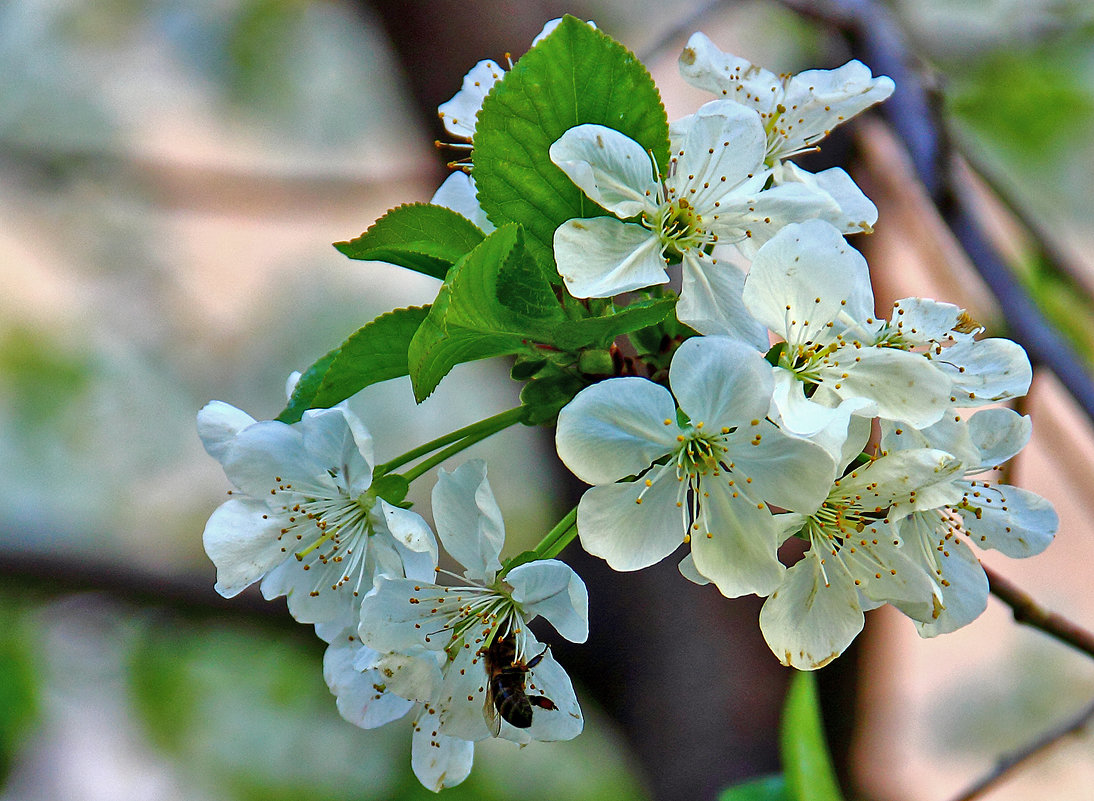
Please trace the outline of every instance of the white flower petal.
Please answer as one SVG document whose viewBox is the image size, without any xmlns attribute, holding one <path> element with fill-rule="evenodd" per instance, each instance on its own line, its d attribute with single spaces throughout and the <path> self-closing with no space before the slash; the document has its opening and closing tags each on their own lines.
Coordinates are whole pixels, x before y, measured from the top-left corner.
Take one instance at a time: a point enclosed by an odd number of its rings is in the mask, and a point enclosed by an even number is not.
<svg viewBox="0 0 1094 801">
<path fill-rule="evenodd" d="M 692 425 L 702 424 L 713 429 L 749 424 L 751 420 L 764 418 L 770 405 L 773 381 L 770 365 L 757 350 L 742 342 L 726 337 L 693 337 L 680 345 L 670 365 L 670 386 L 681 408 L 689 417 Z"/>
<path fill-rule="evenodd" d="M 529 696 L 543 696 L 550 700 L 558 709 L 552 710 L 534 707 L 532 725 L 526 731 L 527 735 L 538 741 L 552 741 L 571 740 L 583 730 L 583 717 L 569 676 L 548 649 L 540 662 L 529 672 L 526 681 L 526 691 Z M 503 729 L 503 737 L 508 732 L 516 730 L 506 725 Z"/>
<path fill-rule="evenodd" d="M 1028 416 L 1024 416 L 1011 409 L 999 407 L 979 410 L 968 421 L 969 436 L 979 452 L 979 464 L 969 464 L 969 467 L 981 467 L 985 469 L 1001 465 L 1019 453 L 1029 441 L 1032 433 L 1032 421 Z"/>
<path fill-rule="evenodd" d="M 679 486 L 674 475 L 667 475 L 647 488 L 643 481 L 595 486 L 585 492 L 578 506 L 578 529 L 583 548 L 592 555 L 604 558 L 613 569 L 620 571 L 638 570 L 656 563 L 674 551 L 682 543 L 684 534 L 683 511 L 677 504 Z M 644 489 L 641 505 L 635 502 Z"/>
<path fill-rule="evenodd" d="M 279 538 L 281 523 L 268 517 L 266 505 L 250 499 L 230 499 L 216 509 L 207 522 L 203 535 L 203 544 L 207 554 L 217 568 L 216 591 L 225 597 L 233 597 L 284 560 L 286 556 Z"/>
<path fill-rule="evenodd" d="M 682 266 L 682 287 L 676 309 L 677 319 L 704 335 L 727 335 L 741 340 L 764 352 L 769 346 L 767 329 L 751 317 L 742 300 L 744 273 L 729 261 L 715 259 L 694 248 L 683 253 Z"/>
<path fill-rule="evenodd" d="M 460 649 L 453 660 L 446 668 L 437 706 L 440 711 L 440 733 L 462 739 L 476 741 L 491 737 L 492 733 L 484 716 L 487 684 L 488 680 L 482 656 L 478 654 L 473 645 L 469 648 Z"/>
<path fill-rule="evenodd" d="M 1012 558 L 1023 558 L 1038 554 L 1051 543 L 1058 528 L 1058 517 L 1051 503 L 1039 495 L 1021 488 L 1005 485 L 991 487 L 977 486 L 968 491 L 979 495 L 967 499 L 977 507 L 975 512 L 958 508 L 972 542 L 983 548 L 995 549 Z"/>
<path fill-rule="evenodd" d="M 659 239 L 650 231 L 640 225 L 624 223 L 611 216 L 569 220 L 556 229 L 553 239 L 554 252 L 558 271 L 571 295 L 578 298 L 610 297 L 621 293 L 668 282 L 668 277 Z"/>
<path fill-rule="evenodd" d="M 676 161 L 675 172 L 665 181 L 668 188 L 676 190 L 676 196 L 686 198 L 690 205 L 701 210 L 714 209 L 713 204 L 733 189 L 765 172 L 764 163 L 766 136 L 759 115 L 750 109 L 728 100 L 716 100 L 705 104 L 694 114 L 676 122 L 674 126 L 673 156 Z"/>
<path fill-rule="evenodd" d="M 947 375 L 920 354 L 891 348 L 856 348 L 849 346 L 833 355 L 828 366 L 822 372 L 826 385 L 842 398 L 867 398 L 877 403 L 877 415 L 885 419 L 903 421 L 917 428 L 924 428 L 938 421 L 950 407 L 951 382 Z"/>
<path fill-rule="evenodd" d="M 440 469 L 432 494 L 432 506 L 437 530 L 446 551 L 463 566 L 468 577 L 490 582 L 501 567 L 499 556 L 505 540 L 504 521 L 487 479 L 485 461 L 476 459 L 467 462 L 451 472 Z"/>
<path fill-rule="evenodd" d="M 223 462 L 225 453 L 240 432 L 256 422 L 250 415 L 222 401 L 211 401 L 200 410 L 197 417 L 198 433 L 207 452 L 219 461 Z"/>
<path fill-rule="evenodd" d="M 671 394 L 663 387 L 645 379 L 634 377 L 623 377 L 600 382 L 582 390 L 559 413 L 556 434 L 556 445 L 560 459 L 578 478 L 589 484 L 607 484 L 645 469 L 655 460 L 674 450 L 679 429 L 676 423 L 676 408 Z"/>
<path fill-rule="evenodd" d="M 1032 377 L 1032 369 L 1027 355 L 1021 346 L 1009 340 L 997 338 L 979 340 L 967 340 L 956 343 L 945 349 L 938 359 L 952 378 L 958 406 L 977 406 L 1023 396 L 1028 392 Z"/>
<path fill-rule="evenodd" d="M 405 578 L 379 576 L 374 587 L 361 601 L 359 635 L 364 644 L 379 652 L 411 652 L 418 648 L 443 649 L 448 642 L 447 631 L 438 631 L 443 625 L 433 610 L 437 607 L 429 601 L 436 598 L 446 598 L 452 594 L 441 587 Z"/>
<path fill-rule="evenodd" d="M 793 76 L 787 84 L 782 102 L 786 108 L 794 110 L 791 116 L 792 122 L 787 127 L 781 151 L 790 154 L 818 141 L 834 128 L 872 105 L 888 98 L 896 87 L 888 76 L 873 77 L 869 68 L 854 59 L 834 70 L 808 70 Z"/>
<path fill-rule="evenodd" d="M 715 479 L 702 482 L 703 495 L 700 516 L 691 530 L 691 548 L 695 569 L 702 575 L 710 579 L 726 597 L 737 597 L 748 594 L 767 595 L 780 585 L 785 569 L 776 557 L 778 545 L 775 521 L 766 507 L 760 508 L 757 503 L 734 493 L 724 480 Z"/>
<path fill-rule="evenodd" d="M 871 232 L 878 219 L 877 208 L 842 168 L 834 167 L 815 174 L 807 172 L 791 162 L 783 162 L 774 172 L 776 183 L 781 184 L 799 183 L 814 191 L 828 195 L 835 205 L 835 211 L 827 204 L 819 205 L 817 217 L 830 223 L 845 234 Z"/>
<path fill-rule="evenodd" d="M 431 198 L 430 203 L 444 207 L 456 212 L 471 221 L 486 234 L 493 232 L 496 228 L 487 218 L 477 199 L 477 189 L 473 178 L 461 170 L 456 170 L 444 181 Z"/>
<path fill-rule="evenodd" d="M 695 566 L 693 554 L 690 551 L 679 563 L 678 568 L 682 576 L 688 580 L 700 586 L 706 585 L 711 583 L 709 579 L 698 572 Z"/>
<path fill-rule="evenodd" d="M 822 571 L 819 560 L 810 552 L 797 563 L 788 569 L 783 583 L 764 603 L 759 616 L 761 631 L 770 648 L 783 664 L 802 670 L 811 670 L 823 667 L 841 654 L 862 629 L 864 621 L 853 579 L 837 558 L 827 560 Z"/>
<path fill-rule="evenodd" d="M 413 727 L 411 762 L 414 774 L 425 787 L 434 792 L 458 785 L 469 776 L 473 761 L 475 743 L 439 734 L 439 725 L 435 708 L 427 705 L 420 713 Z"/>
<path fill-rule="evenodd" d="M 376 673 L 358 670 L 355 665 L 362 652 L 371 651 L 356 642 L 351 642 L 343 637 L 335 640 L 325 651 L 323 665 L 324 677 L 329 688 L 336 697 L 338 711 L 346 721 L 365 729 L 375 728 L 402 717 L 412 708 L 413 702 L 390 692 L 377 689 L 382 680 Z"/>
<path fill-rule="evenodd" d="M 298 426 L 302 436 L 304 449 L 316 466 L 317 473 L 334 468 L 342 476 L 350 496 L 355 497 L 367 491 L 372 481 L 373 444 L 371 435 L 356 416 L 342 405 L 327 409 L 314 409 L 305 411 Z"/>
<path fill-rule="evenodd" d="M 756 319 L 791 343 L 833 341 L 841 331 L 838 325 L 833 331 L 827 325 L 843 316 L 856 321 L 873 316 L 873 299 L 868 269 L 864 258 L 846 242 L 837 228 L 821 220 L 812 221 L 786 226 L 759 250 L 753 262 L 743 290 L 743 302 Z"/>
<path fill-rule="evenodd" d="M 696 32 L 689 39 L 679 58 L 679 67 L 681 74 L 690 85 L 765 110 L 776 102 L 772 100 L 776 90 L 781 91 L 782 83 L 775 74 L 746 60 L 720 51 L 704 33 Z"/>
<path fill-rule="evenodd" d="M 505 579 L 513 588 L 512 598 L 519 604 L 529 620 L 538 615 L 543 617 L 564 637 L 573 642 L 585 642 L 588 636 L 588 591 L 583 581 L 569 566 L 558 560 L 551 559 L 536 561 L 517 566 L 506 575 Z"/>
<path fill-rule="evenodd" d="M 954 329 L 961 321 L 962 308 L 956 305 L 925 298 L 911 297 L 901 299 L 893 303 L 892 323 L 897 326 L 906 341 L 921 344 L 932 342 L 944 342 L 953 335 Z"/>
<path fill-rule="evenodd" d="M 416 575 L 406 572 L 407 577 L 414 578 L 430 579 L 438 559 L 438 548 L 436 540 L 426 521 L 417 513 L 391 505 L 382 499 L 378 499 L 378 504 L 386 525 L 387 530 L 398 544 L 410 551 L 424 556 L 427 574 L 421 576 L 419 567 Z"/>
<path fill-rule="evenodd" d="M 260 586 L 263 597 L 268 601 L 284 595 L 290 614 L 299 622 L 309 624 L 319 624 L 342 619 L 349 614 L 357 600 L 351 587 L 346 587 L 339 591 L 332 590 L 329 572 L 305 571 L 302 564 L 293 558 L 285 560 L 265 575 Z"/>
<path fill-rule="evenodd" d="M 460 91 L 449 100 L 438 107 L 438 113 L 447 132 L 454 136 L 469 140 L 473 138 L 478 113 L 481 109 L 483 101 L 495 83 L 504 76 L 505 70 L 492 60 L 487 59 L 478 62 L 464 77 Z"/>
<path fill-rule="evenodd" d="M 569 129 L 551 145 L 549 152 L 551 160 L 591 199 L 602 207 L 625 219 L 646 211 L 655 212 L 658 187 L 652 158 L 638 143 L 616 130 L 597 124 L 584 124 Z"/>
<path fill-rule="evenodd" d="M 747 485 L 750 495 L 784 509 L 810 514 L 817 510 L 826 498 L 836 475 L 836 461 L 826 448 L 812 441 L 788 435 L 764 418 L 758 425 L 739 428 L 729 439 L 735 476 L 749 477 L 750 481 Z"/>
</svg>

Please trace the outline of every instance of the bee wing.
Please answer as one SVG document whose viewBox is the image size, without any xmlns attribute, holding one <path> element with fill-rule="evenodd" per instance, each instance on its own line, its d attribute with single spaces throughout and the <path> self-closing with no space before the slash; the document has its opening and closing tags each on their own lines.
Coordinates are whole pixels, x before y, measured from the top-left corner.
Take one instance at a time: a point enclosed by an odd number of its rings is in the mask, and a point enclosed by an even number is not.
<svg viewBox="0 0 1094 801">
<path fill-rule="evenodd" d="M 502 719 L 496 708 L 493 690 L 493 682 L 488 682 L 483 710 L 484 719 L 495 738 L 500 736 Z"/>
</svg>

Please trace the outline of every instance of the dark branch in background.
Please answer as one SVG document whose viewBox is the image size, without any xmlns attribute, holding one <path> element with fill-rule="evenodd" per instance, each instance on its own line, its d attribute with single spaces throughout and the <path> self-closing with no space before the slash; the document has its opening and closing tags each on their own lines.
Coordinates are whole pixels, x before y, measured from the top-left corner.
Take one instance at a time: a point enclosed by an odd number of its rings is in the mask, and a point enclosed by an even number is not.
<svg viewBox="0 0 1094 801">
<path fill-rule="evenodd" d="M 1031 596 L 987 566 L 983 566 L 988 579 L 991 593 L 1011 609 L 1016 622 L 1036 628 L 1094 658 L 1094 634 L 1060 615 L 1047 610 L 1036 602 Z"/>
<path fill-rule="evenodd" d="M 880 108 L 909 151 L 916 173 L 932 197 L 941 215 L 1000 304 L 1011 337 L 1025 348 L 1034 366 L 1044 366 L 1053 372 L 1090 419 L 1094 422 L 1094 383 L 1080 356 L 1045 317 L 992 246 L 969 201 L 967 187 L 962 186 L 957 169 L 958 159 L 941 113 L 940 95 L 926 90 L 923 77 L 912 68 L 912 57 L 890 12 L 871 0 L 781 0 L 783 4 L 804 16 L 833 27 L 847 36 L 853 54 L 871 67 L 875 74 L 887 74 L 895 80 L 898 91 Z M 1038 250 L 1049 257 L 1053 248 L 1038 241 Z M 1037 230 L 1029 230 L 1031 237 L 1039 239 Z"/>
<path fill-rule="evenodd" d="M 981 797 L 1006 778 L 1015 768 L 1047 750 L 1068 735 L 1079 732 L 1086 727 L 1094 716 L 1094 701 L 1079 713 L 1064 723 L 1044 733 L 1035 740 L 999 759 L 995 767 L 977 782 L 951 801 L 970 801 Z"/>
</svg>

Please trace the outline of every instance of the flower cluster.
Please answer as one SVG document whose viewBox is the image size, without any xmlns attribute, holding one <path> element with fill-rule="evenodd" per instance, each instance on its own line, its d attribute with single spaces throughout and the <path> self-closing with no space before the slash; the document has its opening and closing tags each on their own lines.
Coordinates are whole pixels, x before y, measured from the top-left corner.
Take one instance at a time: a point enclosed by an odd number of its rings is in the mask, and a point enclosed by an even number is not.
<svg viewBox="0 0 1094 801">
<path fill-rule="evenodd" d="M 985 608 L 988 583 L 970 544 L 1024 558 L 1047 548 L 1058 525 L 1051 504 L 1031 492 L 990 482 L 990 470 L 1018 453 L 1030 437 L 1030 420 L 998 404 L 1024 395 L 1033 376 L 1025 351 L 1011 341 L 988 337 L 958 306 L 910 297 L 877 314 L 866 260 L 844 237 L 873 231 L 878 211 L 842 168 L 810 174 L 788 159 L 814 149 L 832 129 L 893 93 L 893 82 L 860 64 L 779 76 L 721 51 L 697 32 L 679 57 L 684 79 L 715 96 L 683 119 L 669 123 L 651 78 L 627 51 L 590 24 L 567 18 L 548 23 L 525 58 L 504 67 L 488 59 L 477 64 L 439 114 L 465 155 L 429 203 L 400 206 L 339 250 L 352 258 L 387 260 L 444 282 L 430 307 L 393 310 L 363 327 L 291 385 L 289 404 L 277 420 L 257 421 L 223 402 L 211 402 L 198 415 L 199 434 L 236 489 L 210 518 L 203 536 L 221 594 L 231 597 L 258 580 L 265 598 L 286 597 L 290 613 L 328 643 L 323 672 L 343 717 L 364 729 L 409 720 L 414 773 L 433 791 L 460 783 L 470 771 L 475 741 L 497 736 L 519 743 L 574 738 L 584 723 L 570 678 L 528 624 L 540 616 L 567 641 L 585 642 L 589 631 L 587 587 L 558 556 L 572 539 L 620 572 L 645 568 L 679 552 L 682 576 L 729 596 L 761 595 L 760 629 L 781 663 L 803 670 L 818 669 L 842 653 L 864 626 L 864 612 L 888 603 L 912 619 L 923 637 L 949 632 L 972 621 Z M 514 423 L 553 424 L 559 458 L 588 488 L 577 506 L 532 550 L 502 562 L 505 528 L 481 460 L 439 473 L 430 504 L 437 533 L 405 501 L 408 484 L 466 448 Z M 370 434 L 340 401 L 373 382 L 408 375 L 420 400 L 460 361 L 515 355 L 512 376 L 526 383 L 519 406 L 375 465 Z M 442 549 L 459 570 L 441 569 Z"/>
<path fill-rule="evenodd" d="M 286 595 L 291 614 L 300 622 L 314 624 L 318 635 L 329 643 L 323 670 L 343 716 L 365 729 L 412 717 L 412 763 L 419 780 L 435 791 L 461 782 L 470 772 L 474 741 L 496 735 L 517 741 L 570 739 L 581 732 L 583 720 L 569 677 L 526 625 L 540 615 L 571 641 L 584 641 L 588 634 L 587 593 L 581 579 L 563 562 L 544 558 L 503 571 L 499 558 L 506 533 L 481 460 L 469 462 L 449 474 L 442 470 L 433 493 L 434 517 L 445 550 L 466 568 L 457 585 L 438 585 L 438 543 L 424 518 L 379 496 L 383 482 L 373 480 L 371 437 L 358 419 L 344 407 L 306 412 L 298 423 L 258 422 L 228 404 L 213 401 L 198 413 L 198 431 L 209 453 L 220 461 L 236 490 L 209 518 L 204 537 L 206 550 L 217 568 L 217 591 L 230 598 L 258 579 L 266 599 Z"/>
</svg>

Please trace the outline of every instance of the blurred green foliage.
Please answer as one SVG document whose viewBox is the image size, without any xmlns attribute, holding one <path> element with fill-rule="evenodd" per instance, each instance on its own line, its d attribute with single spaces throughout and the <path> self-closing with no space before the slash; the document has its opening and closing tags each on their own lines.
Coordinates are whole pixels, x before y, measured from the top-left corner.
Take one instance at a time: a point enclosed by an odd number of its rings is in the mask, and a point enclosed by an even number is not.
<svg viewBox="0 0 1094 801">
<path fill-rule="evenodd" d="M 322 641 L 255 626 L 189 622 L 147 614 L 139 616 L 129 661 L 132 695 L 152 742 L 187 772 L 187 778 L 213 795 L 245 801 L 368 801 L 375 798 L 390 801 L 435 798 L 410 772 L 410 719 L 365 732 L 340 719 L 321 675 Z M 476 749 L 476 765 L 468 781 L 443 793 L 451 801 L 503 801 L 518 797 L 523 801 L 569 801 L 624 798 L 639 801 L 645 796 L 591 710 L 585 732 L 573 743 L 537 743 L 525 749 L 506 742 L 481 743 Z"/>
<path fill-rule="evenodd" d="M 33 638 L 24 616 L 26 605 L 2 599 L 0 603 L 0 788 L 5 783 L 22 744 L 34 727 L 39 709 L 38 673 L 32 649 Z"/>
</svg>

